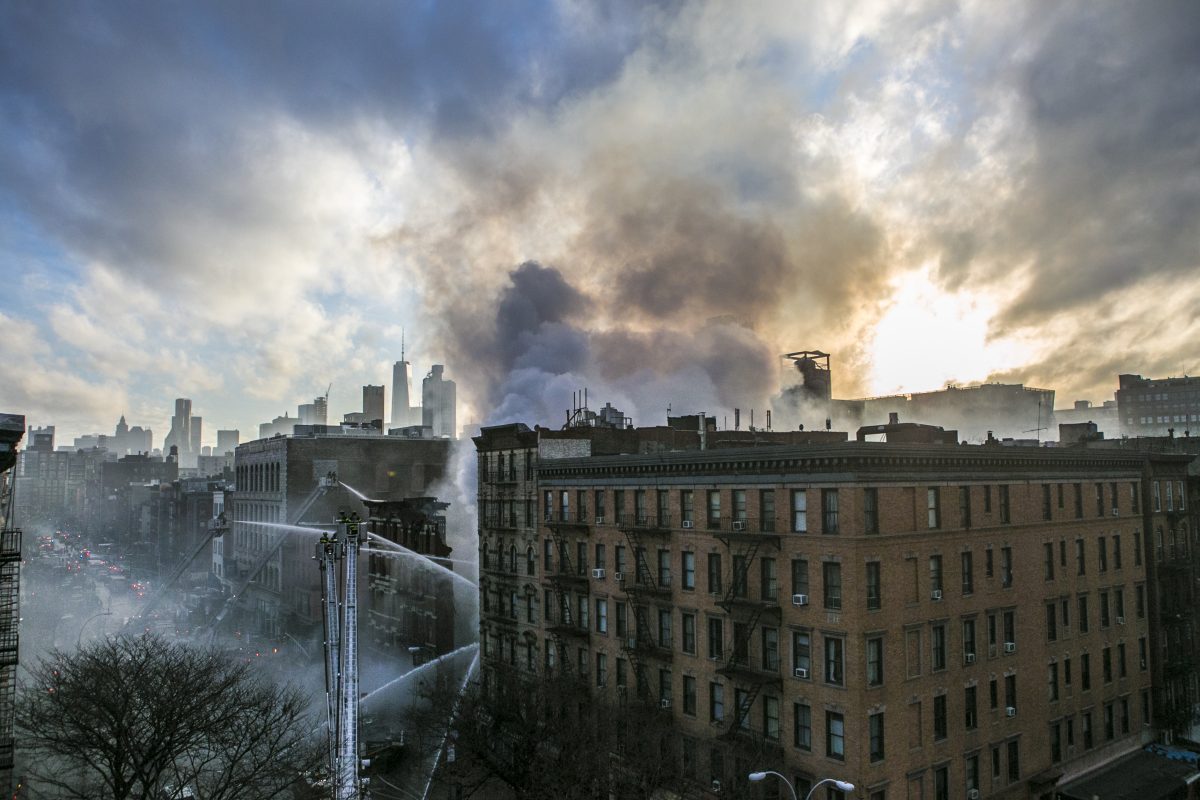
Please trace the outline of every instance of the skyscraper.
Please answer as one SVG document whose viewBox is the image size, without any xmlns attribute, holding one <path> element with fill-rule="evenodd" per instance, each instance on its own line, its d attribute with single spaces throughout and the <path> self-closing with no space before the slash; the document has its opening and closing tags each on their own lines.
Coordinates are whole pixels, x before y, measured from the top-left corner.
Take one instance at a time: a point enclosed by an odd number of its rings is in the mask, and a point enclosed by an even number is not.
<svg viewBox="0 0 1200 800">
<path fill-rule="evenodd" d="M 394 362 L 393 371 L 393 396 L 391 410 L 391 426 L 398 428 L 418 424 L 419 420 L 415 419 L 410 401 L 411 365 L 405 360 Z"/>
<path fill-rule="evenodd" d="M 457 432 L 456 421 L 456 382 L 444 378 L 444 366 L 436 363 L 422 382 L 423 425 L 433 428 L 433 436 L 454 438 Z"/>
<path fill-rule="evenodd" d="M 202 418 L 198 416 L 192 416 L 190 420 L 189 439 L 189 454 L 194 457 L 201 452 L 202 430 Z"/>
<path fill-rule="evenodd" d="M 176 447 L 181 456 L 191 449 L 192 400 L 185 398 L 178 398 L 175 402 L 175 413 L 171 420 L 171 428 L 164 442 L 164 452 L 169 452 L 172 446 Z"/>
<path fill-rule="evenodd" d="M 363 413 L 365 422 L 372 422 L 378 419 L 382 422 L 385 418 L 384 412 L 385 406 L 385 386 L 365 385 L 363 389 Z"/>
<path fill-rule="evenodd" d="M 217 430 L 217 441 L 216 454 L 221 455 L 233 452 L 238 445 L 240 440 L 240 432 L 236 429 L 230 430 Z"/>
</svg>

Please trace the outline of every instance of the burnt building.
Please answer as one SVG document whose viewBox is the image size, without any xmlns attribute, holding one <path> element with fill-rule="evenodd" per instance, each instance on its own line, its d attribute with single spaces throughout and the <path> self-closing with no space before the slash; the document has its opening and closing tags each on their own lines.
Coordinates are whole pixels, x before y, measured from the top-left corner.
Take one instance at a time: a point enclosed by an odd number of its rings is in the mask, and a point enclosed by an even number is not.
<svg viewBox="0 0 1200 800">
<path fill-rule="evenodd" d="M 375 544 L 367 552 L 368 600 L 363 618 L 364 638 L 377 649 L 409 650 L 413 648 L 426 655 L 439 655 L 450 652 L 456 648 L 455 589 L 449 572 L 453 572 L 452 548 L 447 544 L 445 510 L 449 505 L 430 496 L 391 501 L 367 501 L 367 529 L 371 534 L 405 548 L 406 553 Z"/>
<path fill-rule="evenodd" d="M 1168 573 L 1194 553 L 1179 496 L 1191 459 L 1168 453 L 952 444 L 947 431 L 904 427 L 886 442 L 791 441 L 755 431 L 755 439 L 734 444 L 698 430 L 556 431 L 513 425 L 484 429 L 475 441 L 479 456 L 482 666 L 485 683 L 565 673 L 612 703 L 649 703 L 673 719 L 680 733 L 676 757 L 704 796 L 741 796 L 750 770 L 777 769 L 803 789 L 824 776 L 852 781 L 869 800 L 922 797 L 1039 797 L 1131 752 L 1173 726 L 1172 675 L 1190 683 L 1172 656 L 1178 603 Z"/>
<path fill-rule="evenodd" d="M 322 426 L 312 426 L 304 434 L 257 440 L 239 445 L 235 452 L 235 495 L 228 505 L 232 536 L 223 544 L 224 585 L 229 592 L 249 580 L 247 596 L 241 607 L 242 628 L 261 636 L 316 636 L 321 626 L 320 580 L 312 558 L 312 541 L 301 534 L 256 523 L 329 525 L 342 510 L 355 510 L 364 515 L 363 499 L 394 500 L 430 495 L 432 487 L 445 477 L 450 443 L 444 440 L 421 440 L 341 431 L 332 433 Z M 327 486 L 329 475 L 337 479 Z"/>
</svg>

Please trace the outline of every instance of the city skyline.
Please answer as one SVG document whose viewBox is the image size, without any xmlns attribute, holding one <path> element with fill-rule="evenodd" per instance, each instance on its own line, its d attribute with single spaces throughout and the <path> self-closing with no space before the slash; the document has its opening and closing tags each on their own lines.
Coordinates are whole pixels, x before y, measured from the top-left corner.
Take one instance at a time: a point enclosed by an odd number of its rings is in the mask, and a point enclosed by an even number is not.
<svg viewBox="0 0 1200 800">
<path fill-rule="evenodd" d="M 1109 399 L 1121 372 L 1165 377 L 1200 372 L 1195 350 L 1200 107 L 1197 5 L 875 3 L 727 7 L 722 4 L 388 8 L 169 6 L 111 3 L 62 16 L 6 6 L 0 27 L 0 236 L 5 243 L 0 350 L 11 379 L 0 386 L 0 406 L 74 436 L 109 429 L 120 414 L 165 433 L 172 398 L 190 397 L 213 426 L 247 430 L 318 395 L 331 380 L 330 413 L 355 408 L 362 385 L 389 384 L 395 358 L 448 364 L 459 383 L 460 420 L 556 419 L 571 392 L 583 387 L 643 420 L 676 410 L 763 408 L 779 384 L 779 353 L 814 347 L 834 354 L 834 395 L 854 397 L 994 380 L 1055 389 L 1061 401 Z"/>
</svg>

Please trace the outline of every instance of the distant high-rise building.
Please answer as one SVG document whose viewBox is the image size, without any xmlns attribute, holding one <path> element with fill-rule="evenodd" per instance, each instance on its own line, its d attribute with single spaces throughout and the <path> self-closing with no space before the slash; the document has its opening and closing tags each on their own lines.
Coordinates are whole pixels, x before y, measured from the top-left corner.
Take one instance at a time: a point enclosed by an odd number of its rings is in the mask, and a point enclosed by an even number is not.
<svg viewBox="0 0 1200 800">
<path fill-rule="evenodd" d="M 394 362 L 393 371 L 393 395 L 391 411 L 391 427 L 405 427 L 420 424 L 419 412 L 412 408 L 410 399 L 411 387 L 411 364 L 405 360 Z"/>
<path fill-rule="evenodd" d="M 1120 374 L 1118 378 L 1120 387 L 1115 394 L 1121 433 L 1126 436 L 1165 436 L 1172 430 L 1177 436 L 1196 431 L 1200 421 L 1200 378 L 1187 376 L 1174 378 L 1152 379 L 1133 374 Z"/>
<path fill-rule="evenodd" d="M 385 420 L 385 386 L 365 385 L 363 389 L 363 404 L 362 408 L 365 421 Z"/>
<path fill-rule="evenodd" d="M 286 411 L 283 416 L 274 418 L 271 422 L 263 423 L 259 425 L 258 439 L 270 438 L 280 434 L 287 435 L 291 435 L 298 419 L 288 417 Z"/>
<path fill-rule="evenodd" d="M 326 424 L 327 416 L 327 402 L 325 397 L 316 397 L 312 403 L 302 404 L 298 405 L 298 424 L 307 425 L 312 425 L 317 424 L 322 425 Z"/>
<path fill-rule="evenodd" d="M 202 434 L 202 418 L 198 416 L 194 416 L 190 418 L 189 439 L 189 452 L 193 457 L 199 454 L 201 450 Z"/>
<path fill-rule="evenodd" d="M 185 398 L 178 398 L 175 402 L 175 412 L 171 420 L 171 428 L 164 441 L 164 450 L 169 452 L 171 447 L 176 447 L 180 455 L 191 450 L 191 420 L 192 400 Z"/>
<path fill-rule="evenodd" d="M 217 446 L 215 451 L 218 455 L 222 455 L 233 452 L 240 442 L 240 432 L 236 429 L 230 430 L 217 430 Z"/>
<path fill-rule="evenodd" d="M 456 421 L 456 382 L 444 378 L 444 365 L 435 364 L 428 375 L 424 378 L 422 387 L 423 425 L 432 428 L 433 436 L 454 438 L 457 434 Z"/>
<path fill-rule="evenodd" d="M 314 417 L 314 424 L 327 424 L 328 414 L 328 400 L 327 396 L 315 397 L 312 404 L 315 408 Z"/>
</svg>

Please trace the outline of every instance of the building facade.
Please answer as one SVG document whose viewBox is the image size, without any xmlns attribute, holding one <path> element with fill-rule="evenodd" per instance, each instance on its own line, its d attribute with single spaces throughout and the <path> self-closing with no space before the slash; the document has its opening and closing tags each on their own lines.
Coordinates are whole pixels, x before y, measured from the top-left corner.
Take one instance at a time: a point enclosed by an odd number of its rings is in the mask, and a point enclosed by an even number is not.
<svg viewBox="0 0 1200 800">
<path fill-rule="evenodd" d="M 1192 377 L 1157 379 L 1144 378 L 1140 375 L 1123 374 L 1118 377 L 1119 385 L 1116 396 L 1121 433 L 1126 436 L 1166 436 L 1171 432 L 1181 435 L 1190 430 L 1200 430 L 1200 378 Z"/>
<path fill-rule="evenodd" d="M 710 795 L 735 794 L 751 770 L 776 769 L 804 787 L 828 775 L 853 782 L 864 798 L 1044 797 L 1059 784 L 1140 747 L 1155 735 L 1173 669 L 1183 691 L 1194 691 L 1194 667 L 1171 663 L 1173 594 L 1163 577 L 1173 563 L 1190 563 L 1192 548 L 1178 499 L 1189 459 L 1183 456 L 1070 449 L 872 443 L 679 450 L 591 456 L 537 431 L 486 429 L 476 441 L 480 454 L 481 643 L 485 680 L 568 671 L 612 702 L 652 702 L 679 725 L 683 769 Z"/>
</svg>

